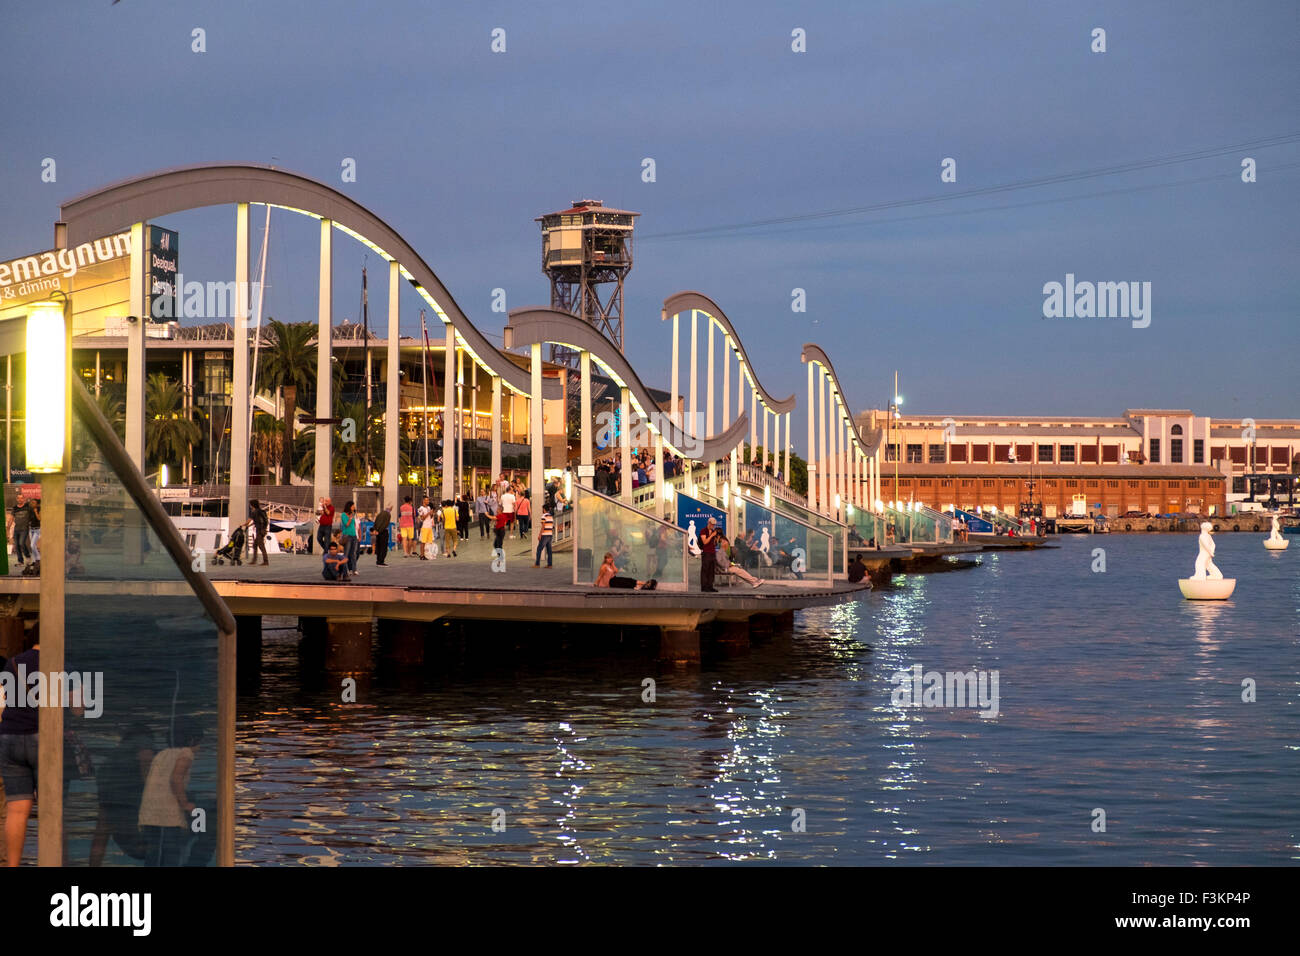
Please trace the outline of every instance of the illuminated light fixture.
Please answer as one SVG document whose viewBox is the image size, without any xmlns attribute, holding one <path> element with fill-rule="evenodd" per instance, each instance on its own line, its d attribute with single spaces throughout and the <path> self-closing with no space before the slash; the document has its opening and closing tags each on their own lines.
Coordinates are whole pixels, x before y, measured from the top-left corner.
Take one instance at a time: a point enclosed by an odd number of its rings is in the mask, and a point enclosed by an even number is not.
<svg viewBox="0 0 1300 956">
<path fill-rule="evenodd" d="M 880 499 L 876 499 L 875 504 L 875 509 L 879 512 L 884 510 L 884 502 Z"/>
<path fill-rule="evenodd" d="M 901 406 L 903 403 L 903 397 L 900 395 L 896 395 L 894 401 L 895 405 Z"/>
<path fill-rule="evenodd" d="M 834 505 L 837 511 L 841 506 L 841 497 L 839 493 L 834 494 Z"/>
<path fill-rule="evenodd" d="M 66 418 L 67 347 L 64 308 L 60 302 L 44 301 L 30 306 L 26 322 L 26 462 L 28 471 L 51 475 L 64 470 Z"/>
<path fill-rule="evenodd" d="M 764 489 L 764 505 L 770 507 L 771 503 L 771 486 L 765 486 Z"/>
<path fill-rule="evenodd" d="M 564 492 L 566 500 L 572 500 L 572 474 L 571 470 L 566 469 L 564 476 Z"/>
<path fill-rule="evenodd" d="M 724 484 L 722 490 L 722 500 L 724 508 L 730 506 L 730 484 Z"/>
<path fill-rule="evenodd" d="M 852 517 L 854 513 L 854 507 L 851 503 L 846 506 L 846 512 L 847 516 Z"/>
<path fill-rule="evenodd" d="M 168 486 L 169 474 L 168 466 L 165 463 L 161 465 L 159 475 L 160 487 L 164 488 Z"/>
</svg>

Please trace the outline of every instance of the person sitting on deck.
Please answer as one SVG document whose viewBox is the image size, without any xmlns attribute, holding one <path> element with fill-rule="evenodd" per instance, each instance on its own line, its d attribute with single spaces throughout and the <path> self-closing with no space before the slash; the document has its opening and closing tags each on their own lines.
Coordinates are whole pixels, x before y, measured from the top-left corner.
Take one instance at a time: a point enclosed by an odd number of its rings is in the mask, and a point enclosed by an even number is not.
<svg viewBox="0 0 1300 956">
<path fill-rule="evenodd" d="M 792 536 L 789 541 L 779 547 L 778 552 L 778 556 L 773 563 L 778 567 L 784 567 L 798 580 L 803 580 L 803 573 L 799 571 L 795 571 L 793 567 L 794 557 L 794 553 L 797 549 L 796 537 Z"/>
<path fill-rule="evenodd" d="M 861 583 L 866 575 L 867 568 L 860 555 L 855 555 L 847 570 L 847 578 L 850 583 Z"/>
<path fill-rule="evenodd" d="M 349 580 L 347 568 L 348 560 L 340 545 L 338 538 L 330 540 L 329 549 L 324 556 L 322 573 L 325 580 L 341 582 L 345 582 Z"/>
<path fill-rule="evenodd" d="M 755 578 L 741 567 L 738 560 L 733 563 L 729 558 L 730 543 L 725 535 L 720 534 L 717 541 L 715 560 L 718 572 L 724 574 L 731 574 L 751 584 L 754 589 L 762 585 L 763 581 Z"/>
<path fill-rule="evenodd" d="M 647 581 L 641 581 L 634 578 L 618 576 L 614 560 L 614 555 L 610 552 L 606 552 L 594 584 L 597 588 L 638 589 L 654 590 L 657 586 L 657 580 L 653 578 Z"/>
</svg>

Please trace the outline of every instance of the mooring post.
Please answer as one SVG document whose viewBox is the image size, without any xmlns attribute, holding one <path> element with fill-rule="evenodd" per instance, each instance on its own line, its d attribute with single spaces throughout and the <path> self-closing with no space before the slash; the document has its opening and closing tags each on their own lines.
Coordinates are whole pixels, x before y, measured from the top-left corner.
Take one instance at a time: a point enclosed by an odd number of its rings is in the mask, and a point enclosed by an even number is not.
<svg viewBox="0 0 1300 956">
<path fill-rule="evenodd" d="M 700 659 L 700 632 L 696 629 L 678 629 L 661 627 L 660 659 L 673 662 L 698 663 Z"/>
</svg>

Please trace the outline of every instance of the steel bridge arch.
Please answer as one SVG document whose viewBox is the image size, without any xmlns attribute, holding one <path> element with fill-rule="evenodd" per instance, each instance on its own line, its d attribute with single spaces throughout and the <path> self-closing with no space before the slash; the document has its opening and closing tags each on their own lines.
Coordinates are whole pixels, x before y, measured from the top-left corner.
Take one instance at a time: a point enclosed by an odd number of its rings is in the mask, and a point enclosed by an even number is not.
<svg viewBox="0 0 1300 956">
<path fill-rule="evenodd" d="M 744 441 L 749 423 L 747 414 L 742 412 L 727 430 L 711 438 L 698 438 L 675 423 L 667 413 L 660 413 L 661 430 L 648 415 L 649 410 L 659 411 L 648 390 L 617 346 L 587 322 L 569 313 L 545 307 L 511 309 L 505 335 L 506 348 L 554 343 L 589 353 L 619 386 L 628 388 L 630 403 L 654 434 L 662 433 L 665 445 L 684 458 L 703 461 L 713 461 L 721 458 Z"/>
<path fill-rule="evenodd" d="M 70 247 L 121 231 L 137 223 L 196 208 L 241 203 L 266 204 L 321 220 L 330 220 L 335 227 L 366 245 L 387 262 L 397 262 L 400 272 L 444 323 L 453 327 L 460 345 L 481 365 L 513 391 L 528 397 L 531 388 L 530 373 L 514 363 L 476 328 L 429 265 L 399 233 L 373 212 L 331 187 L 303 175 L 260 164 L 228 163 L 191 165 L 158 171 L 92 190 L 61 204 L 60 215 Z M 560 382 L 549 378 L 543 384 L 543 398 L 561 398 Z"/>
<path fill-rule="evenodd" d="M 883 431 L 876 435 L 874 443 L 869 444 L 863 437 L 857 422 L 851 413 L 843 390 L 827 353 L 818 345 L 806 342 L 801 349 L 801 361 L 805 363 L 820 364 L 824 369 L 829 379 L 832 394 L 843 408 L 850 423 L 854 444 L 859 452 L 868 457 L 876 456 L 884 440 Z"/>
<path fill-rule="evenodd" d="M 703 313 L 723 329 L 724 339 L 737 355 L 763 405 L 774 414 L 782 414 L 792 411 L 796 406 L 796 395 L 792 394 L 784 400 L 777 400 L 765 389 L 755 373 L 753 365 L 733 324 L 716 302 L 700 292 L 687 290 L 676 293 L 664 300 L 660 319 L 665 321 L 670 317 L 691 310 Z"/>
</svg>

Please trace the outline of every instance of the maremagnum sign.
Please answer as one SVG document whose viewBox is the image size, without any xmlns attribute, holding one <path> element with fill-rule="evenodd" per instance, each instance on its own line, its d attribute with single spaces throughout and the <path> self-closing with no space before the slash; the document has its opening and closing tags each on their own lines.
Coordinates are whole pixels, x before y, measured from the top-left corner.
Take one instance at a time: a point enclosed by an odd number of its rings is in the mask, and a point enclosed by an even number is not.
<svg viewBox="0 0 1300 956">
<path fill-rule="evenodd" d="M 122 233 L 81 244 L 75 247 L 48 251 L 0 263 L 0 309 L 6 309 L 26 301 L 40 301 L 56 291 L 68 292 L 71 280 L 81 271 L 100 264 L 129 259 L 131 248 L 130 232 Z"/>
</svg>

